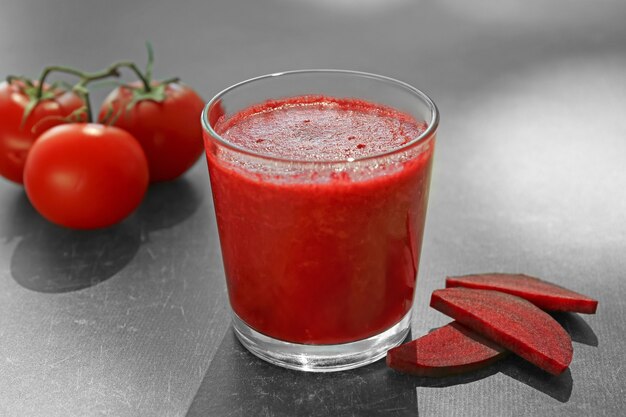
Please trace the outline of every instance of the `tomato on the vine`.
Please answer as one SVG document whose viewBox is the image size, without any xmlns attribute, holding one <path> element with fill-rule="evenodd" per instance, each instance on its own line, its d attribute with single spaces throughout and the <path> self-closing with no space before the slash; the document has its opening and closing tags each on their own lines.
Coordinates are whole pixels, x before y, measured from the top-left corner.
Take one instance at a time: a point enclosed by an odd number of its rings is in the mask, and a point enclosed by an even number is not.
<svg viewBox="0 0 626 417">
<path fill-rule="evenodd" d="M 101 106 L 98 119 L 102 123 L 110 124 L 128 131 L 139 141 L 147 157 L 150 174 L 150 182 L 157 182 L 173 180 L 189 169 L 197 160 L 203 152 L 202 131 L 198 121 L 204 105 L 202 98 L 193 90 L 187 86 L 176 82 L 159 83 L 148 81 L 151 86 L 148 92 L 144 84 L 138 82 L 127 86 L 121 86 L 112 91 Z"/>
<path fill-rule="evenodd" d="M 28 84 L 24 81 L 15 79 L 10 82 L 0 82 L 0 175 L 17 183 L 23 183 L 23 173 L 28 153 L 38 136 L 47 130 L 62 123 L 72 114 L 85 105 L 83 100 L 76 94 L 57 87 L 46 85 L 41 89 L 41 96 L 37 98 L 38 90 L 37 82 Z"/>
<path fill-rule="evenodd" d="M 40 214 L 52 222 L 62 226 L 79 229 L 92 229 L 110 226 L 124 219 L 136 209 L 144 196 L 149 182 L 147 162 L 142 148 L 132 135 L 119 128 L 90 123 L 60 125 L 47 131 L 39 137 L 32 147 L 27 160 L 24 173 L 24 184 L 28 198 Z"/>
</svg>

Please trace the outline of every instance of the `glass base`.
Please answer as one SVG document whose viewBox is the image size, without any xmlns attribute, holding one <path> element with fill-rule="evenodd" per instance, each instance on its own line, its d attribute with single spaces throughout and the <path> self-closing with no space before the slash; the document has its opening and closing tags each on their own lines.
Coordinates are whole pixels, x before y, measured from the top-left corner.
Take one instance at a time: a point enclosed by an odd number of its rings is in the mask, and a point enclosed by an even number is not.
<svg viewBox="0 0 626 417">
<path fill-rule="evenodd" d="M 269 337 L 254 330 L 242 321 L 237 315 L 233 313 L 233 325 L 235 333 L 240 341 L 251 353 L 264 360 L 278 366 L 296 370 L 314 372 L 331 372 L 352 369 L 372 363 L 384 357 L 388 350 L 402 343 L 410 329 L 411 309 L 407 314 L 396 324 L 382 333 L 369 338 L 343 344 L 329 345 L 314 345 L 291 343 Z"/>
</svg>

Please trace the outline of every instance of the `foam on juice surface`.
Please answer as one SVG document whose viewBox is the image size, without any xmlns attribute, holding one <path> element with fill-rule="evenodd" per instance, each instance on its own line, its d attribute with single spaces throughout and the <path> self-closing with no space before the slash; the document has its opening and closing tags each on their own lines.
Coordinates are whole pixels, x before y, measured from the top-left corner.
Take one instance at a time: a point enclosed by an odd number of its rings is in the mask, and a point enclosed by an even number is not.
<svg viewBox="0 0 626 417">
<path fill-rule="evenodd" d="M 216 131 L 229 142 L 259 154 L 287 159 L 317 161 L 339 161 L 364 158 L 394 150 L 412 141 L 421 135 L 427 127 L 425 123 L 417 121 L 410 116 L 387 107 L 355 99 L 339 99 L 317 96 L 306 96 L 268 102 L 255 106 L 228 119 L 219 121 L 216 126 Z"/>
</svg>

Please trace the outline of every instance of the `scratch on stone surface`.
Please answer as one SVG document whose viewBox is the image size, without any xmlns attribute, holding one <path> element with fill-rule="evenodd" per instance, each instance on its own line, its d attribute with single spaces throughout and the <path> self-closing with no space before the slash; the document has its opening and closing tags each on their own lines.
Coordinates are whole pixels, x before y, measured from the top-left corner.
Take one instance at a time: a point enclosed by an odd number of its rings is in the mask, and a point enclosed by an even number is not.
<svg viewBox="0 0 626 417">
<path fill-rule="evenodd" d="M 167 297 L 162 306 L 163 310 L 166 307 L 173 294 L 174 290 L 170 291 Z"/>
<path fill-rule="evenodd" d="M 107 304 L 109 292 L 109 287 L 105 285 L 105 293 L 104 300 L 103 304 L 105 309 L 107 308 Z"/>
<path fill-rule="evenodd" d="M 50 364 L 49 365 L 50 368 L 53 368 L 62 363 L 79 355 L 80 352 L 77 352 L 75 353 L 57 361 Z"/>
<path fill-rule="evenodd" d="M 146 250 L 149 255 L 152 259 L 152 260 L 156 260 L 157 258 L 156 256 L 150 248 L 147 248 Z"/>
<path fill-rule="evenodd" d="M 320 393 L 322 390 L 316 390 L 311 393 L 308 394 L 308 400 L 311 401 L 315 399 L 322 400 L 317 402 L 323 407 L 326 411 L 330 411 L 326 402 L 322 396 L 321 397 Z"/>
<path fill-rule="evenodd" d="M 182 277 L 183 284 L 182 289 L 183 287 L 183 292 L 186 292 L 187 288 L 187 282 L 186 277 L 184 274 Z"/>
<path fill-rule="evenodd" d="M 262 396 L 268 396 L 271 394 L 268 392 L 264 391 L 264 390 L 259 388 L 256 393 L 261 395 Z"/>
<path fill-rule="evenodd" d="M 80 387 L 81 369 L 79 366 L 77 369 L 76 378 L 76 380 L 75 391 L 79 391 Z"/>
<path fill-rule="evenodd" d="M 92 378 L 88 387 L 86 395 L 89 399 L 92 404 L 100 404 L 104 401 L 106 401 L 110 395 L 109 391 L 105 385 L 99 382 L 97 385 L 93 383 L 93 378 Z"/>
<path fill-rule="evenodd" d="M 127 396 L 122 390 L 116 389 L 113 391 L 116 395 L 126 406 L 131 407 L 131 404 Z"/>
<path fill-rule="evenodd" d="M 99 354 L 99 358 L 98 358 L 100 363 L 103 363 L 103 345 L 100 345 Z"/>
<path fill-rule="evenodd" d="M 170 308 L 178 308 L 176 309 L 180 310 L 182 316 L 186 323 L 187 323 L 187 319 L 185 313 L 184 307 L 180 305 L 171 305 Z"/>
<path fill-rule="evenodd" d="M 285 401 L 280 395 L 280 394 L 275 392 L 275 393 L 272 394 L 272 397 L 276 399 L 282 403 L 285 403 Z"/>
<path fill-rule="evenodd" d="M 158 302 L 153 302 L 149 304 L 130 307 L 128 307 L 126 311 L 126 315 L 128 316 L 131 311 L 134 311 L 146 309 L 156 307 L 160 307 L 164 308 L 163 304 L 157 301 Z"/>
<path fill-rule="evenodd" d="M 168 402 L 171 403 L 171 385 L 172 373 L 170 370 L 169 374 L 168 383 Z"/>
<path fill-rule="evenodd" d="M 42 379 L 44 382 L 47 378 L 48 365 L 48 361 L 49 355 L 51 351 L 50 347 L 53 331 L 52 331 L 54 323 L 54 317 L 51 317 L 49 322 L 48 337 L 47 335 L 44 351 L 46 354 L 43 366 L 42 367 Z"/>
</svg>

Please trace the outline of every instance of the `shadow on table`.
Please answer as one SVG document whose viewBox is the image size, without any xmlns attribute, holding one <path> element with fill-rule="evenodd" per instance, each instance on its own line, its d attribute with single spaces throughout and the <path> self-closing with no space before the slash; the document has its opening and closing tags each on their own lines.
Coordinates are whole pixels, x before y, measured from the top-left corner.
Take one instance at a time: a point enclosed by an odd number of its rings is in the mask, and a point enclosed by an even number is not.
<svg viewBox="0 0 626 417">
<path fill-rule="evenodd" d="M 459 375 L 445 378 L 415 378 L 415 386 L 432 387 L 446 387 L 475 381 L 500 372 L 561 402 L 565 403 L 569 401 L 573 387 L 573 378 L 569 369 L 565 370 L 560 376 L 554 376 L 544 371 L 515 355 L 511 354 L 502 360 L 482 370 L 463 375 Z M 569 334 L 572 341 L 592 346 L 598 346 L 598 339 L 594 332 L 584 319 L 576 313 L 550 313 L 564 328 Z"/>
<path fill-rule="evenodd" d="M 125 267 L 134 257 L 143 241 L 147 239 L 150 232 L 174 226 L 192 215 L 200 204 L 200 198 L 188 181 L 183 178 L 176 181 L 151 186 L 144 200 L 136 213 L 121 223 L 104 229 L 90 230 L 75 230 L 59 227 L 43 219 L 32 207 L 24 194 L 16 198 L 12 212 L 16 224 L 7 237 L 21 237 L 11 258 L 11 275 L 20 285 L 31 290 L 47 293 L 61 293 L 75 291 L 93 286 L 110 278 Z"/>
<path fill-rule="evenodd" d="M 580 315 L 574 313 L 554 312 L 550 314 L 564 327 L 564 329 L 570 334 L 572 341 L 595 347 L 597 347 L 599 343 L 596 335 L 592 329 Z"/>
<path fill-rule="evenodd" d="M 28 232 L 24 234 L 13 253 L 10 266 L 12 276 L 19 285 L 34 291 L 48 293 L 61 293 L 74 291 L 93 286 L 111 277 L 131 261 L 141 245 L 137 225 L 130 219 L 110 228 L 87 231 L 73 230 L 57 226 L 43 219 L 26 201 L 22 213 L 29 216 L 32 222 Z"/>
<path fill-rule="evenodd" d="M 335 416 L 354 415 L 417 416 L 417 400 L 415 388 L 412 378 L 389 370 L 382 360 L 371 365 L 349 371 L 329 373 L 311 373 L 288 370 L 271 365 L 250 354 L 239 342 L 231 329 L 226 334 L 210 366 L 186 417 L 194 417 L 219 415 L 240 416 L 266 415 L 279 416 Z"/>
<path fill-rule="evenodd" d="M 152 184 L 138 210 L 137 216 L 143 231 L 148 233 L 172 227 L 180 223 L 193 215 L 201 203 L 203 194 L 196 191 L 188 179 L 183 177 L 174 181 Z"/>
<path fill-rule="evenodd" d="M 325 374 L 317 373 L 305 373 L 278 368 L 254 357 L 237 340 L 231 329 L 222 342 L 190 407 L 187 417 L 195 417 L 209 415 L 230 415 L 234 416 L 265 415 L 287 416 L 296 415 L 323 416 L 363 415 L 418 416 L 417 387 L 441 388 L 474 382 L 498 373 L 502 373 L 563 403 L 569 402 L 573 387 L 573 379 L 569 369 L 557 377 L 543 371 L 515 355 L 511 355 L 485 369 L 467 374 L 441 378 L 427 378 L 400 374 L 387 368 L 383 360 L 365 367 L 349 371 Z M 574 341 L 597 346 L 597 336 L 580 316 L 570 313 L 561 313 L 555 316 L 570 334 Z"/>
<path fill-rule="evenodd" d="M 563 403 L 567 402 L 570 398 L 573 386 L 573 381 L 570 369 L 568 369 L 559 376 L 554 376 L 541 370 L 515 355 L 510 355 L 506 360 L 493 365 L 499 371 L 525 384 L 542 392 Z M 597 347 L 599 343 L 596 334 L 581 316 L 575 313 L 555 312 L 551 314 L 564 328 L 569 334 L 572 341 L 592 346 Z"/>
</svg>

